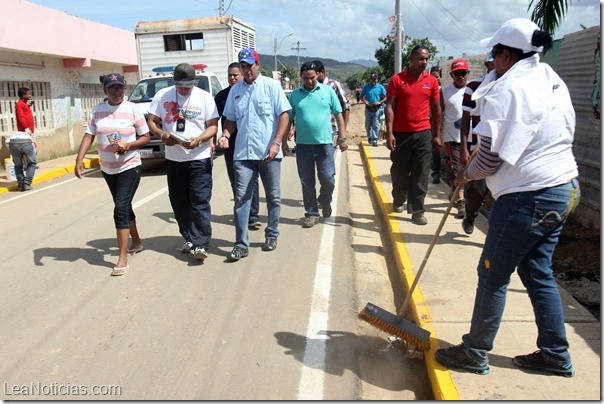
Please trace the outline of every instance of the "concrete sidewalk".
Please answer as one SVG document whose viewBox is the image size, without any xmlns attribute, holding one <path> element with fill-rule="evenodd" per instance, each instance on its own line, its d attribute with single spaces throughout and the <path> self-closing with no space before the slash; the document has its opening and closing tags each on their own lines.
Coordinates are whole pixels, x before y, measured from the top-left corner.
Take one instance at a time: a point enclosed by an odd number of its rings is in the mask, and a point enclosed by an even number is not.
<svg viewBox="0 0 604 404">
<path fill-rule="evenodd" d="M 600 400 L 600 360 L 601 330 L 600 323 L 568 293 L 561 289 L 565 312 L 566 328 L 571 347 L 571 353 L 576 374 L 573 378 L 546 375 L 522 370 L 512 363 L 512 358 L 517 355 L 530 353 L 538 349 L 535 344 L 537 332 L 531 304 L 519 277 L 514 276 L 509 287 L 505 314 L 493 349 L 489 354 L 491 373 L 485 376 L 446 369 L 434 360 L 435 349 L 461 343 L 461 336 L 469 331 L 477 281 L 476 268 L 485 238 L 487 219 L 481 216 L 477 219 L 474 233 L 466 236 L 461 227 L 461 220 L 449 215 L 429 259 L 412 298 L 411 310 L 416 324 L 431 332 L 432 348 L 424 356 L 436 399 L 491 400 Z M 407 288 L 411 285 L 446 209 L 450 188 L 445 184 L 431 184 L 425 201 L 428 226 L 413 225 L 409 213 L 393 213 L 391 207 L 390 152 L 385 146 L 371 147 L 363 143 L 360 149 L 379 204 L 386 220 L 401 276 Z M 394 313 L 396 308 L 388 307 L 389 302 L 372 302 Z M 403 303 L 395 302 L 397 309 Z"/>
<path fill-rule="evenodd" d="M 32 187 L 42 182 L 46 181 L 68 174 L 73 173 L 75 164 L 76 155 L 69 155 L 55 159 L 43 161 L 38 163 L 39 168 L 35 172 Z M 13 191 L 18 192 L 17 189 L 18 188 L 16 180 L 10 181 L 7 178 L 6 170 L 3 170 L 0 176 L 0 194 L 6 192 Z M 86 155 L 84 161 L 84 167 L 88 169 L 99 165 L 100 160 L 96 152 L 91 152 Z"/>
</svg>

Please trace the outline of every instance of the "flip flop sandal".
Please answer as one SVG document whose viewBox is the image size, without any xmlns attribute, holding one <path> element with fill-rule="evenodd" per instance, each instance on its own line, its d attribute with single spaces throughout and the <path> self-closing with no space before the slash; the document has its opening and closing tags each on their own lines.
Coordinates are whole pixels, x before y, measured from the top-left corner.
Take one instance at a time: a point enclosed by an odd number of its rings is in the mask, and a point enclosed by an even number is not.
<svg viewBox="0 0 604 404">
<path fill-rule="evenodd" d="M 127 250 L 127 253 L 131 255 L 134 255 L 143 251 L 144 250 L 144 246 L 142 245 L 136 248 L 132 248 Z"/>
<path fill-rule="evenodd" d="M 115 266 L 113 269 L 112 273 L 111 271 L 111 276 L 119 276 L 124 275 L 129 268 L 129 265 L 124 266 L 126 267 L 119 267 Z"/>
</svg>

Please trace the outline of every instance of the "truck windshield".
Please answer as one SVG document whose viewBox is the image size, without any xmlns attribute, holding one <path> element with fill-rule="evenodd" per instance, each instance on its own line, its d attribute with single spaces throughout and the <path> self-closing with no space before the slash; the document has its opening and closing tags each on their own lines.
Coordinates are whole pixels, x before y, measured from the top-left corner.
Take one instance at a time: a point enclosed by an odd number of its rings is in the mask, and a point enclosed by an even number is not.
<svg viewBox="0 0 604 404">
<path fill-rule="evenodd" d="M 151 78 L 140 81 L 136 86 L 128 98 L 128 100 L 135 103 L 150 102 L 158 91 L 164 88 L 174 85 L 173 77 L 160 76 L 162 77 Z M 209 92 L 210 87 L 208 77 L 204 76 L 198 76 L 196 82 L 196 86 Z"/>
</svg>

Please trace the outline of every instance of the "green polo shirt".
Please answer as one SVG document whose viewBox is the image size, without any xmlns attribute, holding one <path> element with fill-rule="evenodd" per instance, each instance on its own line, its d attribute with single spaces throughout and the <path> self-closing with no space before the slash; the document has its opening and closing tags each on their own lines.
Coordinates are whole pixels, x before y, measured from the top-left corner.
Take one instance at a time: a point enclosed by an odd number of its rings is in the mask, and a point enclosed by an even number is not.
<svg viewBox="0 0 604 404">
<path fill-rule="evenodd" d="M 292 107 L 290 111 L 290 118 L 295 119 L 296 133 L 296 143 L 309 145 L 326 144 L 332 144 L 331 114 L 342 113 L 341 105 L 335 92 L 330 86 L 319 83 L 312 91 L 307 91 L 303 85 L 295 89 L 290 96 L 289 101 Z"/>
</svg>

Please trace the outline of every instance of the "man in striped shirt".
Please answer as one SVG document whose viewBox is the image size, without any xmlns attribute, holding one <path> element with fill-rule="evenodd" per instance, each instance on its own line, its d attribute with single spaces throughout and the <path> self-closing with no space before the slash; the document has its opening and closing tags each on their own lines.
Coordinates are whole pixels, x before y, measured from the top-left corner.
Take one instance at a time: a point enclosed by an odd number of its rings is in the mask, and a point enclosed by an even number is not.
<svg viewBox="0 0 604 404">
<path fill-rule="evenodd" d="M 484 80 L 485 75 L 472 80 L 466 86 L 462 102 L 462 114 L 460 132 L 461 144 L 462 146 L 461 151 L 460 162 L 461 166 L 466 166 L 469 160 L 470 152 L 477 146 L 477 137 L 474 132 L 469 140 L 470 129 L 470 125 L 473 130 L 480 121 L 480 116 L 472 113 L 476 106 L 476 102 L 472 100 L 472 95 Z M 489 192 L 484 179 L 472 181 L 464 185 L 465 189 L 465 216 L 462 222 L 462 228 L 466 234 L 472 234 L 474 229 L 474 221 L 485 198 Z M 493 58 L 489 56 L 484 63 L 488 73 L 494 69 Z M 471 151 L 468 151 L 468 145 Z"/>
</svg>

